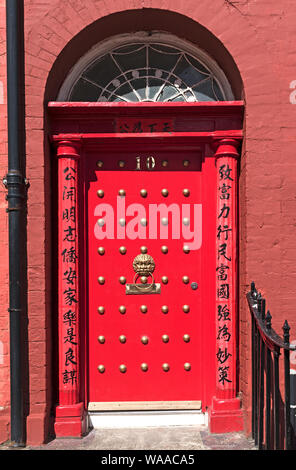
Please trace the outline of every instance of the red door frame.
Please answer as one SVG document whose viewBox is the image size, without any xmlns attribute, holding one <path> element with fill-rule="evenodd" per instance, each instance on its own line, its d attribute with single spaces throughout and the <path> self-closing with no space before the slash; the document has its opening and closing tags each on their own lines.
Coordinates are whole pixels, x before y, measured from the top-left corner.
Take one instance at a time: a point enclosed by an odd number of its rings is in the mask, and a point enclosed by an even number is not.
<svg viewBox="0 0 296 470">
<path fill-rule="evenodd" d="M 125 144 L 174 146 L 178 145 L 193 146 L 205 145 L 215 158 L 217 171 L 216 240 L 216 372 L 215 390 L 209 407 L 210 429 L 213 433 L 243 430 L 241 403 L 238 397 L 237 279 L 238 275 L 237 262 L 238 245 L 237 236 L 238 205 L 237 200 L 237 166 L 239 155 L 239 147 L 243 137 L 242 130 L 243 102 L 181 103 L 49 103 L 48 107 L 51 123 L 51 137 L 58 160 L 58 290 L 59 368 L 59 403 L 56 409 L 55 430 L 57 436 L 82 436 L 87 430 L 87 377 L 86 340 L 87 328 L 82 314 L 84 301 L 83 294 L 85 251 L 82 241 L 87 238 L 81 229 L 86 226 L 80 204 L 83 200 L 83 192 L 79 174 L 82 160 L 89 149 L 117 147 Z M 144 132 L 129 132 L 140 128 L 135 124 L 141 121 Z M 69 273 L 75 271 L 75 276 L 69 281 Z M 165 132 L 158 132 L 164 123 Z M 70 210 L 76 214 L 71 219 Z M 155 121 L 161 124 L 153 127 Z M 152 131 L 147 133 L 147 126 Z"/>
</svg>

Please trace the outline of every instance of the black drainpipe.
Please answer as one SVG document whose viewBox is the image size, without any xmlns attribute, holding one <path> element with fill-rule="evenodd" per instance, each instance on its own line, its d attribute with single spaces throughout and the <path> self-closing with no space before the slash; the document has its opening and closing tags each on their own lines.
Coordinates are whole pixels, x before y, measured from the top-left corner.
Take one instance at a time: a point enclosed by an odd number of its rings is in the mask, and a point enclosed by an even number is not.
<svg viewBox="0 0 296 470">
<path fill-rule="evenodd" d="M 11 418 L 11 446 L 20 447 L 25 445 L 24 392 L 24 363 L 23 359 L 24 349 L 23 345 L 24 337 L 24 320 L 26 312 L 26 296 L 25 292 L 26 286 L 26 232 L 25 228 L 26 210 L 26 180 L 24 176 L 25 165 L 24 96 L 24 68 L 23 5 L 23 0 L 6 0 L 7 78 L 8 144 L 8 172 L 3 181 L 7 189 L 9 229 L 9 302 L 10 324 L 10 356 Z"/>
</svg>

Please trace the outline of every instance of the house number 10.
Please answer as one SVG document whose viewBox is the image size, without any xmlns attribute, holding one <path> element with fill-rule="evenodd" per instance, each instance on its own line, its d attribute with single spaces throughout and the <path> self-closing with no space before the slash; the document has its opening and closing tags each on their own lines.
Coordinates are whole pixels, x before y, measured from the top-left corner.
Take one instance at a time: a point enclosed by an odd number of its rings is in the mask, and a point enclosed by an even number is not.
<svg viewBox="0 0 296 470">
<path fill-rule="evenodd" d="M 155 166 L 155 161 L 154 157 L 150 156 L 148 157 L 146 157 L 145 162 L 146 168 L 149 170 L 153 169 Z M 142 170 L 141 157 L 136 157 L 136 170 Z"/>
</svg>

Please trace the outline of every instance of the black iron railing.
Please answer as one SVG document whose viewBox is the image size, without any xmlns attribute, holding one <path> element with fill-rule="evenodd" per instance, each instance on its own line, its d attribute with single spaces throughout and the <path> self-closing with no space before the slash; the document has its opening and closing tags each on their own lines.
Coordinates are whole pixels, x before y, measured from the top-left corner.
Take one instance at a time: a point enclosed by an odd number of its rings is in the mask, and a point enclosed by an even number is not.
<svg viewBox="0 0 296 470">
<path fill-rule="evenodd" d="M 254 283 L 251 283 L 251 291 L 246 295 L 252 316 L 252 436 L 259 449 L 287 449 L 295 449 L 295 441 L 294 432 L 291 422 L 291 415 L 290 358 L 290 351 L 295 350 L 296 346 L 290 344 L 290 328 L 286 320 L 283 326 L 283 337 L 279 336 L 273 329 L 271 325 L 272 316 L 266 308 L 266 301 L 256 289 Z"/>
</svg>

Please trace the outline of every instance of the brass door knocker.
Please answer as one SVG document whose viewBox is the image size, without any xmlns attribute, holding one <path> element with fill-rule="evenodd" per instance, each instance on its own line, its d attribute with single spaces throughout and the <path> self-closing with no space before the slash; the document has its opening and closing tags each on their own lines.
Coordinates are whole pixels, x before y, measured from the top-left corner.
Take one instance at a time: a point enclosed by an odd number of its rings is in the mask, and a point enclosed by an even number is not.
<svg viewBox="0 0 296 470">
<path fill-rule="evenodd" d="M 126 294 L 141 294 L 160 293 L 160 284 L 155 283 L 153 273 L 155 269 L 155 263 L 151 255 L 145 254 L 139 254 L 134 258 L 133 263 L 133 268 L 135 272 L 135 275 L 133 280 L 133 284 L 126 284 Z M 146 283 L 151 276 L 152 282 L 150 283 Z M 136 282 L 140 279 L 140 283 Z"/>
</svg>

